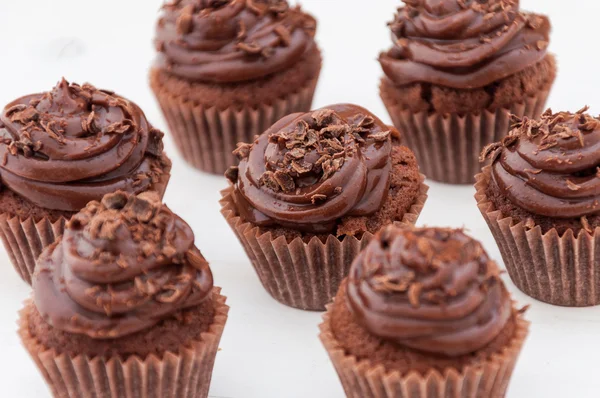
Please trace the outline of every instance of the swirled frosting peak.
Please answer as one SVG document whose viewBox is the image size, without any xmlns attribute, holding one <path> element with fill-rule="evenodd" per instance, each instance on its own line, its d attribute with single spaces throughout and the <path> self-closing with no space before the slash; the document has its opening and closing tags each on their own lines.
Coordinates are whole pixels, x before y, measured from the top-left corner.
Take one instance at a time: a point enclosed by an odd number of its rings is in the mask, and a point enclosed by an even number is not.
<svg viewBox="0 0 600 398">
<path fill-rule="evenodd" d="M 119 191 L 105 196 L 101 202 L 91 202 L 68 223 L 63 238 L 41 254 L 33 283 L 35 304 L 39 312 L 52 327 L 71 333 L 84 334 L 97 339 L 113 339 L 151 327 L 164 318 L 175 316 L 179 310 L 198 305 L 210 296 L 213 284 L 210 268 L 194 244 L 194 236 L 190 227 L 161 203 L 157 193 L 147 192 L 136 196 Z"/>
<path fill-rule="evenodd" d="M 150 125 L 139 107 L 123 98 L 109 91 L 99 90 L 88 84 L 69 84 L 64 78 L 52 91 L 23 97 L 9 103 L 0 115 L 0 178 L 6 187 L 38 206 L 51 210 L 78 211 L 90 201 L 101 199 L 103 195 L 120 189 L 137 193 L 147 190 L 159 181 L 167 160 L 163 154 L 162 133 Z"/>
<path fill-rule="evenodd" d="M 449 356 L 459 356 L 475 352 L 490 343 L 504 328 L 512 313 L 511 300 L 498 275 L 497 266 L 489 258 L 479 243 L 458 230 L 429 228 L 404 230 L 388 226 L 372 241 L 353 263 L 349 276 L 347 297 L 350 308 L 359 323 L 376 336 L 393 341 L 403 346 L 425 352 Z"/>
<path fill-rule="evenodd" d="M 297 63 L 306 53 L 315 47 L 314 38 L 316 27 L 315 19 L 298 8 L 291 8 L 286 0 L 176 0 L 165 4 L 158 25 L 155 43 L 159 53 L 158 66 L 181 78 L 214 83 L 233 83 L 261 78 L 286 69 Z"/>
<path fill-rule="evenodd" d="M 228 170 L 228 177 L 237 185 L 234 194 L 237 207 L 244 219 L 261 226 L 270 225 L 288 226 L 297 230 L 319 233 L 329 233 L 335 230 L 335 221 L 345 216 L 356 216 L 369 215 L 379 210 L 389 191 L 391 164 L 392 135 L 400 133 L 384 124 L 363 108 L 348 104 L 330 106 L 313 112 L 292 114 L 282 119 L 264 133 L 252 144 L 240 144 L 235 152 L 240 159 L 240 165 Z"/>
<path fill-rule="evenodd" d="M 395 20 L 390 24 L 393 36 L 394 47 L 379 57 L 386 76 L 397 84 L 428 83 L 459 89 L 481 88 L 518 72 L 542 60 L 546 54 L 549 38 L 550 24 L 547 18 L 539 15 L 520 13 L 518 0 L 405 0 L 406 6 L 400 9 Z"/>
<path fill-rule="evenodd" d="M 582 218 L 600 213 L 600 119 L 589 115 L 586 107 L 575 113 L 565 112 L 554 113 L 549 109 L 537 120 L 513 117 L 512 131 L 501 142 L 490 145 L 483 151 L 482 158 L 489 157 L 493 159 L 492 174 L 494 181 L 511 202 L 533 214 L 556 218 Z"/>
</svg>

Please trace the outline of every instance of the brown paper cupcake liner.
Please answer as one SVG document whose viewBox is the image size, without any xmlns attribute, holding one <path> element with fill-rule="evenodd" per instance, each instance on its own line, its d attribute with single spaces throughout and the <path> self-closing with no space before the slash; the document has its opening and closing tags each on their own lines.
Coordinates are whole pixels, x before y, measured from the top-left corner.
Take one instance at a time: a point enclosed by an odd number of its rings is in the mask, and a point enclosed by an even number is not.
<svg viewBox="0 0 600 398">
<path fill-rule="evenodd" d="M 152 87 L 155 93 L 176 145 L 185 160 L 193 166 L 204 171 L 221 175 L 231 166 L 238 163 L 232 153 L 238 142 L 252 142 L 255 136 L 264 132 L 276 122 L 288 114 L 298 112 L 305 112 L 310 111 L 319 74 L 312 79 L 305 86 L 283 98 L 276 99 L 271 103 L 265 103 L 255 107 L 231 108 L 220 110 L 214 107 L 208 107 L 190 102 L 185 99 L 172 94 L 162 87 Z"/>
<path fill-rule="evenodd" d="M 570 229 L 561 237 L 555 228 L 543 234 L 540 225 L 530 229 L 523 222 L 518 222 L 511 217 L 504 216 L 487 197 L 486 192 L 491 176 L 491 167 L 487 166 L 476 177 L 476 198 L 478 206 L 498 245 L 509 275 L 517 287 L 526 294 L 538 300 L 555 305 L 574 307 L 600 305 L 600 251 L 600 232 L 598 228 L 591 234 L 583 230 L 576 236 Z"/>
<path fill-rule="evenodd" d="M 360 239 L 353 236 L 346 236 L 341 240 L 331 234 L 325 242 L 314 236 L 307 244 L 299 237 L 288 243 L 284 235 L 276 238 L 269 232 L 261 233 L 259 228 L 237 216 L 231 193 L 233 188 L 231 187 L 222 191 L 221 212 L 243 246 L 263 286 L 274 299 L 288 306 L 306 310 L 322 311 L 335 295 L 343 279 L 347 276 L 351 264 L 360 251 L 366 246 L 374 235 L 366 232 Z M 414 225 L 419 217 L 427 197 L 428 186 L 422 183 L 420 194 L 399 224 Z"/>
<path fill-rule="evenodd" d="M 35 269 L 35 263 L 44 248 L 53 243 L 58 236 L 62 235 L 64 230 L 64 226 L 67 221 L 64 217 L 60 217 L 57 221 L 51 222 L 48 218 L 44 218 L 36 222 L 33 218 L 22 219 L 16 216 L 10 216 L 6 214 L 0 214 L 0 237 L 15 269 L 22 279 L 29 284 L 31 284 L 31 277 Z"/>
<path fill-rule="evenodd" d="M 225 304 L 226 298 L 220 294 L 220 288 L 215 288 L 213 292 L 216 305 L 216 311 L 213 323 L 207 332 L 201 334 L 200 339 L 187 346 L 183 346 L 178 353 L 166 352 L 160 357 L 152 354 L 145 358 L 130 356 L 126 358 L 115 356 L 109 358 L 91 357 L 80 355 L 73 357 L 47 348 L 28 333 L 27 307 L 34 304 L 30 300 L 22 311 L 19 323 L 19 334 L 25 347 L 42 373 L 54 396 L 58 398 L 98 397 L 109 398 L 200 398 L 208 396 L 214 363 L 220 340 L 227 318 L 229 307 Z"/>
<path fill-rule="evenodd" d="M 369 360 L 359 360 L 356 356 L 348 355 L 336 339 L 331 329 L 329 311 L 324 316 L 324 321 L 320 326 L 320 338 L 327 351 L 340 379 L 347 397 L 354 398 L 495 398 L 504 397 L 514 368 L 528 332 L 529 322 L 518 317 L 515 335 L 508 346 L 482 363 L 466 366 L 462 371 L 452 368 L 447 368 L 443 372 L 433 369 L 424 375 L 414 371 L 404 374 L 397 371 L 387 371 L 383 365 L 373 363 Z"/>
<path fill-rule="evenodd" d="M 43 250 L 63 234 L 65 224 L 69 220 L 63 217 L 53 221 L 46 217 L 36 221 L 31 217 L 24 218 L 0 212 L 0 237 L 8 254 L 12 264 L 17 272 L 24 281 L 31 285 L 31 278 L 34 272 L 37 259 Z M 155 185 L 155 188 L 159 190 L 160 196 L 163 197 L 171 174 L 165 173 L 160 182 Z"/>
<path fill-rule="evenodd" d="M 439 182 L 455 184 L 473 184 L 475 175 L 482 169 L 479 160 L 482 149 L 488 144 L 500 141 L 510 130 L 509 115 L 514 114 L 521 117 L 537 118 L 544 110 L 549 91 L 543 91 L 534 97 L 528 97 L 521 103 L 515 103 L 510 109 L 500 108 L 495 111 L 483 110 L 479 113 L 459 114 L 442 114 L 427 112 L 414 113 L 401 108 L 381 90 L 380 94 L 394 124 L 402 133 L 403 143 L 413 150 L 418 160 L 422 172 L 429 178 Z"/>
</svg>

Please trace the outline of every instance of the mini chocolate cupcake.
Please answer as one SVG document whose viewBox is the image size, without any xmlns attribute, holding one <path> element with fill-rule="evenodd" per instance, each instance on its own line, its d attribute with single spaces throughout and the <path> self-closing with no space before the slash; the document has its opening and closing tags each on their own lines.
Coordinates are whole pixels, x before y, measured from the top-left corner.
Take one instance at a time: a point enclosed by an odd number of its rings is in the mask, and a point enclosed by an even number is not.
<svg viewBox="0 0 600 398">
<path fill-rule="evenodd" d="M 495 263 L 491 261 L 480 244 L 459 230 L 433 228 L 415 229 L 389 226 L 377 235 L 353 263 L 349 277 L 345 279 L 333 303 L 325 314 L 320 337 L 336 369 L 348 397 L 365 398 L 383 398 L 394 397 L 417 398 L 446 397 L 495 398 L 504 396 L 514 367 L 528 331 L 529 323 L 522 318 L 522 310 L 515 309 L 508 292 L 498 275 L 499 271 Z"/>
<path fill-rule="evenodd" d="M 407 144 L 415 153 L 425 174 L 436 181 L 459 184 L 470 184 L 480 169 L 478 158 L 483 147 L 504 137 L 509 129 L 509 114 L 538 118 L 543 110 L 556 74 L 555 58 L 547 52 L 550 28 L 550 22 L 546 16 L 519 12 L 519 0 L 414 0 L 406 1 L 391 24 L 394 46 L 387 52 L 381 54 L 379 59 L 385 74 L 380 87 L 381 96 L 397 128 L 402 132 Z"/>
<path fill-rule="evenodd" d="M 179 0 L 166 3 L 158 23 L 156 38 L 158 57 L 150 73 L 150 83 L 164 114 L 176 144 L 185 159 L 197 169 L 221 175 L 235 161 L 231 154 L 238 142 L 249 142 L 286 114 L 310 110 L 321 67 L 321 54 L 314 40 L 316 20 L 298 7 L 292 9 L 286 0 Z"/>
<path fill-rule="evenodd" d="M 598 167 L 600 163 L 600 119 L 587 115 L 587 107 L 575 113 L 546 111 L 539 120 L 513 118 L 513 129 L 505 139 L 486 148 L 482 158 L 489 157 L 494 161 L 477 176 L 476 197 L 479 207 L 497 242 L 510 276 L 519 289 L 538 300 L 562 306 L 588 306 L 600 304 L 600 291 L 597 287 L 600 273 L 600 259 L 595 248 L 600 244 L 600 174 Z"/>
<path fill-rule="evenodd" d="M 92 201 L 68 222 L 63 237 L 46 249 L 39 258 L 38 266 L 33 278 L 33 298 L 20 313 L 19 333 L 24 345 L 39 368 L 55 397 L 207 397 L 214 363 L 220 339 L 227 317 L 228 308 L 219 288 L 214 287 L 211 270 L 194 243 L 194 234 L 187 224 L 163 205 L 155 191 L 136 196 L 119 191 L 105 196 L 101 202 Z"/>
<path fill-rule="evenodd" d="M 400 144 L 398 130 L 384 124 L 364 108 L 346 104 L 330 106 L 313 112 L 292 114 L 280 120 L 251 144 L 240 144 L 236 152 L 240 159 L 239 167 L 232 167 L 226 174 L 234 185 L 222 192 L 222 212 L 243 245 L 264 287 L 277 300 L 287 305 L 303 309 L 322 310 L 335 294 L 351 263 L 361 249 L 381 227 L 396 222 L 415 223 L 427 197 L 427 190 L 412 151 Z"/>
<path fill-rule="evenodd" d="M 65 222 L 92 200 L 99 200 L 106 194 L 121 190 L 136 193 L 153 190 L 163 195 L 170 176 L 171 163 L 163 152 L 162 133 L 151 126 L 140 108 L 133 103 L 109 91 L 99 90 L 88 84 L 80 86 L 63 79 L 52 91 L 23 97 L 9 103 L 0 115 L 0 235 L 13 264 L 22 278 L 30 284 L 36 260 L 42 250 L 62 234 Z"/>
</svg>

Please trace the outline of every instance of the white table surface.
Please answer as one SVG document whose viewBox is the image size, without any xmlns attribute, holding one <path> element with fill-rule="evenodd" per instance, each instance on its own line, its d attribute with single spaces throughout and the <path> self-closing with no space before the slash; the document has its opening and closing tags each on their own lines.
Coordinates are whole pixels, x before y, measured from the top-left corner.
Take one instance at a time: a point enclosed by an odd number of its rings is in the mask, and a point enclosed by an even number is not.
<svg viewBox="0 0 600 398">
<path fill-rule="evenodd" d="M 227 186 L 224 179 L 207 175 L 188 167 L 178 155 L 167 134 L 166 149 L 173 160 L 172 179 L 165 198 L 166 203 L 189 223 L 195 231 L 197 244 L 211 264 L 217 285 L 222 286 L 231 310 L 216 362 L 210 395 L 214 398 L 300 398 L 343 397 L 343 391 L 326 353 L 317 337 L 321 314 L 291 309 L 277 303 L 263 289 L 241 247 L 219 212 L 219 190 Z M 99 87 L 112 89 L 138 103 L 157 128 L 167 129 L 147 83 L 147 71 L 154 54 L 151 40 L 160 0 L 0 0 L 0 106 L 21 95 L 50 89 L 62 76 L 79 83 L 87 81 Z M 599 355 L 600 307 L 580 309 L 554 307 L 536 301 L 523 294 L 505 277 L 508 287 L 520 304 L 532 304 L 527 316 L 532 323 L 531 331 L 512 379 L 508 397 L 596 397 L 600 396 Z M 318 41 L 324 53 L 324 65 L 314 107 L 341 102 L 352 102 L 365 106 L 388 122 L 389 118 L 379 98 L 377 87 L 381 72 L 376 59 L 379 51 L 391 45 L 386 26 L 400 0 L 303 0 L 304 6 L 319 18 Z M 554 28 L 550 49 L 558 55 L 560 73 L 548 104 L 556 110 L 576 110 L 589 103 L 595 113 L 600 111 L 600 76 L 598 72 L 597 28 L 600 2 L 586 0 L 522 0 L 523 8 L 550 14 Z M 0 244 L 0 396 L 24 398 L 50 396 L 41 376 L 21 345 L 16 333 L 17 312 L 31 290 L 17 277 Z M 430 197 L 418 224 L 466 227 L 472 235 L 483 241 L 491 256 L 502 263 L 497 247 L 475 204 L 472 187 L 457 187 L 431 183 Z"/>
</svg>

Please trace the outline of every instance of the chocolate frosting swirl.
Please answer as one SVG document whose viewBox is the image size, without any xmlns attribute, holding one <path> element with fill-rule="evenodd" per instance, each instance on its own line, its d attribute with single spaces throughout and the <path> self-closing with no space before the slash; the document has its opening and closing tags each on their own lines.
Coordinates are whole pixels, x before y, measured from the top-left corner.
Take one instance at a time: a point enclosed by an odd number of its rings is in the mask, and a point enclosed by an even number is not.
<svg viewBox="0 0 600 398">
<path fill-rule="evenodd" d="M 228 176 L 236 185 L 234 197 L 238 211 L 244 219 L 260 226 L 278 225 L 312 233 L 330 233 L 335 231 L 336 221 L 345 216 L 363 216 L 372 214 L 379 210 L 389 191 L 391 164 L 392 135 L 400 135 L 396 130 L 386 125 L 365 109 L 354 105 L 342 104 L 325 107 L 313 112 L 292 114 L 280 120 L 251 144 L 240 144 L 235 152 L 240 158 L 239 168 L 235 167 L 228 171 Z"/>
<path fill-rule="evenodd" d="M 305 54 L 315 47 L 314 38 L 316 27 L 315 19 L 298 8 L 291 9 L 286 0 L 177 0 L 163 5 L 164 12 L 158 23 L 155 43 L 159 53 L 158 66 L 181 78 L 198 81 L 218 83 L 234 83 L 261 78 L 286 69 L 297 63 Z"/>
<path fill-rule="evenodd" d="M 128 335 L 153 326 L 161 320 L 175 315 L 181 309 L 198 305 L 211 295 L 213 284 L 210 268 L 194 244 L 194 236 L 190 227 L 161 203 L 156 192 L 147 192 L 136 196 L 119 191 L 105 196 L 101 202 L 91 202 L 68 223 L 63 238 L 41 254 L 33 283 L 35 304 L 39 312 L 52 327 L 71 333 L 84 334 L 95 339 L 110 339 Z"/>
<path fill-rule="evenodd" d="M 513 116 L 513 128 L 507 137 L 501 142 L 487 146 L 482 156 L 494 159 L 492 167 L 492 176 L 495 182 L 511 202 L 534 214 L 556 218 L 577 218 L 600 213 L 600 119 L 588 115 L 586 107 L 576 113 L 562 112 L 554 114 L 549 109 L 542 115 L 540 120 L 522 119 Z"/>
<path fill-rule="evenodd" d="M 415 83 L 429 83 L 459 89 L 481 88 L 532 66 L 544 58 L 549 41 L 550 23 L 546 17 L 532 14 L 519 13 L 519 0 L 405 0 L 406 6 L 400 9 L 391 26 L 394 45 L 392 49 L 380 55 L 380 62 L 387 77 L 399 86 Z"/>
<path fill-rule="evenodd" d="M 377 236 L 355 260 L 350 271 L 347 295 L 349 305 L 358 322 L 374 335 L 391 340 L 403 346 L 425 352 L 449 356 L 459 356 L 475 352 L 490 343 L 504 328 L 512 313 L 511 301 L 505 287 L 498 276 L 497 266 L 490 260 L 480 244 L 459 230 L 431 228 L 405 230 L 388 226 Z"/>
<path fill-rule="evenodd" d="M 0 117 L 0 178 L 6 187 L 38 206 L 51 210 L 77 211 L 85 206 L 90 200 L 99 200 L 105 194 L 121 190 L 138 193 L 148 189 L 159 180 L 166 158 L 163 154 L 162 133 L 151 126 L 138 106 L 111 92 L 97 89 L 87 83 L 82 86 L 68 83 L 64 78 L 52 91 L 20 98 L 7 105 Z"/>
</svg>

